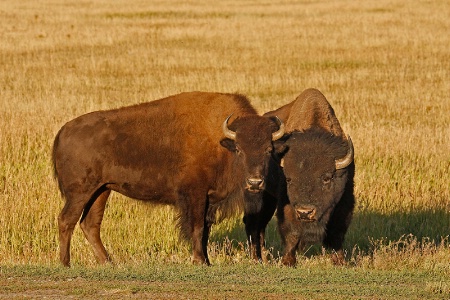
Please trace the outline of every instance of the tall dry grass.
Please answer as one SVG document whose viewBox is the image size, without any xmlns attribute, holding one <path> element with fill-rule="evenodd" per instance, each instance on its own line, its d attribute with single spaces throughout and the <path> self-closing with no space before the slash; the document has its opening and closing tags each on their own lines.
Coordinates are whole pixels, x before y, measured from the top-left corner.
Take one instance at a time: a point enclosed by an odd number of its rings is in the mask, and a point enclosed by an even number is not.
<svg viewBox="0 0 450 300">
<path fill-rule="evenodd" d="M 52 263 L 57 261 L 57 237 L 56 218 L 63 204 L 52 176 L 50 153 L 54 135 L 65 122 L 83 113 L 147 101 L 183 91 L 201 90 L 208 91 L 239 92 L 248 95 L 261 112 L 278 107 L 291 101 L 306 88 L 317 87 L 327 96 L 344 128 L 351 135 L 355 145 L 357 210 L 345 246 L 352 252 L 357 263 L 384 257 L 396 257 L 397 247 L 389 247 L 411 234 L 421 242 L 424 237 L 435 251 L 413 252 L 419 258 L 426 254 L 441 260 L 449 255 L 446 239 L 450 232 L 450 49 L 450 7 L 446 1 L 415 1 L 413 6 L 407 1 L 282 1 L 152 2 L 142 1 L 6 1 L 0 3 L 0 222 L 0 262 L 23 262 Z M 178 242 L 171 208 L 150 206 L 114 194 L 108 203 L 102 233 L 106 245 L 117 262 L 134 261 L 141 264 L 149 259 L 188 260 L 189 246 Z M 240 219 L 231 219 L 213 228 L 211 249 L 213 262 L 238 260 L 245 256 L 245 237 Z M 94 262 L 93 254 L 77 227 L 72 245 L 73 261 L 84 264 Z M 269 240 L 275 258 L 280 248 L 275 222 L 269 228 Z"/>
</svg>

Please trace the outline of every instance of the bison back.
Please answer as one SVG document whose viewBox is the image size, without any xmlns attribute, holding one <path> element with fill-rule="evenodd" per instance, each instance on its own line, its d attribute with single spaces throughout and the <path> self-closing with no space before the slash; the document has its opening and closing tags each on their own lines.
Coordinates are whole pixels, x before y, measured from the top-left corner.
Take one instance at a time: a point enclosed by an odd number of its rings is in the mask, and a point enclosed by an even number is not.
<svg viewBox="0 0 450 300">
<path fill-rule="evenodd" d="M 229 157 L 230 153 L 219 144 L 222 137 L 221 124 L 229 114 L 233 114 L 233 118 L 244 115 L 257 113 L 245 97 L 239 95 L 214 93 L 189 92 L 154 101 L 112 110 L 98 111 L 83 115 L 65 124 L 58 133 L 54 142 L 53 157 L 54 168 L 63 196 L 68 192 L 93 193 L 102 186 L 107 186 L 130 197 L 145 200 L 157 200 L 174 203 L 178 197 L 176 193 L 186 185 L 199 184 L 203 186 L 213 186 L 217 176 L 217 172 Z"/>
</svg>

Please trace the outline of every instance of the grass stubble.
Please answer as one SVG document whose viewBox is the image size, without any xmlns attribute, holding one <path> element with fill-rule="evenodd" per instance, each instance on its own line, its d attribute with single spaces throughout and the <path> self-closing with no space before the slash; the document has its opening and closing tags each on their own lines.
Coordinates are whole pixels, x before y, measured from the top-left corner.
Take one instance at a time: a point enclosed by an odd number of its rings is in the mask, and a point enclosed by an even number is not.
<svg viewBox="0 0 450 300">
<path fill-rule="evenodd" d="M 448 237 L 450 230 L 450 52 L 449 48 L 450 6 L 444 1 L 418 1 L 412 6 L 406 1 L 259 2 L 163 2 L 153 3 L 121 1 L 72 2 L 66 1 L 2 1 L 0 5 L 0 196 L 0 267 L 1 297 L 94 296 L 111 298 L 149 296 L 164 298 L 180 296 L 187 298 L 270 298 L 283 295 L 289 298 L 373 298 L 406 297 L 448 298 L 450 294 L 450 253 Z M 171 208 L 145 204 L 114 194 L 108 203 L 102 229 L 102 238 L 116 263 L 115 267 L 96 267 L 93 255 L 80 230 L 76 228 L 72 244 L 73 268 L 66 271 L 57 265 L 58 241 L 56 219 L 63 204 L 53 177 L 50 156 L 53 139 L 59 128 L 70 119 L 89 111 L 112 108 L 156 99 L 179 92 L 195 90 L 246 93 L 261 112 L 287 104 L 307 87 L 317 87 L 327 96 L 344 128 L 352 137 L 355 147 L 357 209 L 345 243 L 349 267 L 333 268 L 320 247 L 310 247 L 295 270 L 281 267 L 278 260 L 281 247 L 274 219 L 268 228 L 269 264 L 260 266 L 248 260 L 244 231 L 239 216 L 214 226 L 210 246 L 212 268 L 200 268 L 189 265 L 189 245 L 178 240 Z"/>
</svg>

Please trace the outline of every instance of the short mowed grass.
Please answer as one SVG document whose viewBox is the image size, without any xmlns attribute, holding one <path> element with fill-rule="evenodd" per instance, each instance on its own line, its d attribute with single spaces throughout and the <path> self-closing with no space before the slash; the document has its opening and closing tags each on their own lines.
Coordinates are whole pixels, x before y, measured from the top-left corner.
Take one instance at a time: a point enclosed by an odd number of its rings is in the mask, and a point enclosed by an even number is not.
<svg viewBox="0 0 450 300">
<path fill-rule="evenodd" d="M 0 2 L 0 260 L 0 297 L 18 298 L 55 297 L 119 298 L 123 297 L 184 298 L 230 298 L 269 299 L 278 297 L 311 299 L 450 298 L 450 84 L 450 6 L 444 0 L 422 1 L 345 1 L 197 1 L 189 2 L 167 1 L 12 1 Z M 212 268 L 191 266 L 189 244 L 179 240 L 172 208 L 144 203 L 113 194 L 108 203 L 102 228 L 102 237 L 115 262 L 115 266 L 97 266 L 93 255 L 79 228 L 75 229 L 72 247 L 72 269 L 66 270 L 58 265 L 57 216 L 63 205 L 51 167 L 51 148 L 55 134 L 64 123 L 83 113 L 149 101 L 185 91 L 237 92 L 247 95 L 261 113 L 288 103 L 310 86 L 321 90 L 331 103 L 345 131 L 351 135 L 355 148 L 357 208 L 345 242 L 348 263 L 346 267 L 333 267 L 326 253 L 318 244 L 299 254 L 299 266 L 293 269 L 280 266 L 279 259 L 282 249 L 274 217 L 267 230 L 268 264 L 257 265 L 248 258 L 248 247 L 240 215 L 214 226 L 209 249 Z"/>
</svg>

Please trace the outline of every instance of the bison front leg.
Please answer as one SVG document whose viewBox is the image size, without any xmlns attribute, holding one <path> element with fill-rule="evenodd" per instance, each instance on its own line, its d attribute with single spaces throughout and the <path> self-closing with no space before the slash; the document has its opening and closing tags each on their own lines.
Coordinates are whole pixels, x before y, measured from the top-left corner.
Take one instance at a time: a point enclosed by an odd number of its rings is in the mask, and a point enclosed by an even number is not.
<svg viewBox="0 0 450 300">
<path fill-rule="evenodd" d="M 284 242 L 285 246 L 284 254 L 281 261 L 283 265 L 288 266 L 295 266 L 296 264 L 296 255 L 299 245 L 299 238 L 298 238 L 294 236 L 289 236 L 289 235 L 285 238 Z"/>
<path fill-rule="evenodd" d="M 295 229 L 296 219 L 295 213 L 293 207 L 290 205 L 286 205 L 284 206 L 280 206 L 277 213 L 278 221 L 278 227 L 282 240 L 284 247 L 284 254 L 281 261 L 283 265 L 288 266 L 296 266 L 296 254 L 300 244 L 300 240 L 301 232 Z"/>
<path fill-rule="evenodd" d="M 331 257 L 333 264 L 338 265 L 345 265 L 346 263 L 345 257 L 343 249 L 343 245 L 346 233 L 351 222 L 353 215 L 353 211 L 355 202 L 352 185 L 350 189 L 348 187 L 341 199 L 336 206 L 331 216 L 326 229 L 327 233 L 324 239 L 323 244 L 327 249 L 332 249 L 333 251 Z"/>
<path fill-rule="evenodd" d="M 192 260 L 193 264 L 203 264 L 210 265 L 207 253 L 207 249 L 210 227 L 206 221 L 206 214 L 208 210 L 208 201 L 207 200 L 206 193 L 192 193 L 188 195 L 182 194 L 180 196 L 179 206 L 180 214 L 179 225 L 183 236 L 191 240 L 192 244 Z"/>
<path fill-rule="evenodd" d="M 80 223 L 80 226 L 86 238 L 92 246 L 94 253 L 98 262 L 102 264 L 107 262 L 111 262 L 111 259 L 104 246 L 101 240 L 100 235 L 100 229 L 108 196 L 110 195 L 110 190 L 106 190 L 96 199 L 85 207 Z"/>
<path fill-rule="evenodd" d="M 205 225 L 200 227 L 198 223 L 198 226 L 195 226 L 194 229 L 192 241 L 193 252 L 192 257 L 192 263 L 198 265 L 205 264 L 210 266 L 210 263 L 207 252 L 207 247 L 209 235 L 210 228 Z"/>
<path fill-rule="evenodd" d="M 258 260 L 262 260 L 262 251 L 261 249 L 264 242 L 261 238 L 260 232 L 258 224 L 258 216 L 255 214 L 249 214 L 244 216 L 243 221 L 245 225 L 245 229 L 249 244 L 250 250 L 250 255 L 252 259 Z M 262 238 L 264 238 L 264 234 L 263 236 Z"/>
<path fill-rule="evenodd" d="M 266 193 L 264 193 L 261 200 L 261 195 L 254 197 L 246 196 L 245 201 L 243 223 L 244 221 L 247 236 L 250 247 L 250 256 L 254 259 L 260 261 L 266 261 L 262 254 L 265 249 L 265 230 L 276 209 L 277 199 Z"/>
<path fill-rule="evenodd" d="M 334 265 L 339 266 L 343 266 L 346 264 L 345 257 L 344 253 L 342 249 L 341 249 L 336 252 L 333 252 L 331 255 L 331 259 Z"/>
<path fill-rule="evenodd" d="M 345 257 L 343 249 L 344 235 L 342 232 L 336 232 L 331 238 L 329 234 L 324 240 L 323 244 L 325 248 L 333 250 L 331 254 L 331 259 L 334 265 L 345 265 Z"/>
<path fill-rule="evenodd" d="M 258 217 L 258 228 L 260 239 L 260 245 L 262 260 L 267 263 L 267 256 L 265 255 L 266 247 L 265 231 L 268 224 L 274 215 L 276 208 L 277 203 L 277 199 L 264 191 L 263 201 L 263 205 Z"/>
</svg>

